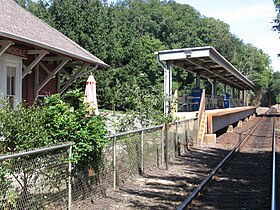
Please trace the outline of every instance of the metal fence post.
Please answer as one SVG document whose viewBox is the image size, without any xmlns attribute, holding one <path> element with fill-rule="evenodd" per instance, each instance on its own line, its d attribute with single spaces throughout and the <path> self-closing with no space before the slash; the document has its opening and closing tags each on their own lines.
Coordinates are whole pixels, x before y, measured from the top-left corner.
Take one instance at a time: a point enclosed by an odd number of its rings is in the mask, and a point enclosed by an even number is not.
<svg viewBox="0 0 280 210">
<path fill-rule="evenodd" d="M 161 139 L 161 165 L 163 165 L 164 161 L 164 152 L 165 144 L 164 140 L 165 136 L 165 129 L 163 124 L 163 127 Z"/>
<path fill-rule="evenodd" d="M 188 136 L 187 129 L 186 120 L 184 123 L 184 132 L 185 136 L 184 134 L 185 138 L 185 143 L 184 152 L 185 154 L 186 150 L 188 150 L 188 138 L 187 134 Z"/>
<path fill-rule="evenodd" d="M 189 136 L 190 138 L 190 120 L 188 120 L 187 123 L 187 132 L 186 130 L 187 134 L 187 141 L 188 147 L 190 143 L 192 145 L 193 142 L 189 142 L 190 140 Z"/>
<path fill-rule="evenodd" d="M 194 121 L 195 130 L 196 128 L 195 133 L 196 145 L 199 145 L 198 137 L 199 127 L 199 121 L 200 120 L 196 119 L 197 122 L 195 123 Z"/>
<path fill-rule="evenodd" d="M 141 131 L 141 174 L 144 174 L 144 131 Z"/>
<path fill-rule="evenodd" d="M 165 123 L 164 126 L 164 144 L 165 142 L 164 146 L 165 160 L 166 170 L 168 170 L 168 125 L 169 127 L 168 123 Z"/>
<path fill-rule="evenodd" d="M 69 158 L 68 173 L 69 173 L 68 176 L 68 210 L 71 210 L 72 200 L 72 187 L 71 183 L 72 171 L 72 165 L 71 160 L 72 162 L 71 158 L 72 160 L 72 147 L 74 146 L 70 145 L 69 150 Z"/>
<path fill-rule="evenodd" d="M 114 137 L 113 140 L 113 187 L 115 191 L 116 188 L 116 137 Z"/>
<path fill-rule="evenodd" d="M 176 131 L 175 136 L 175 157 L 178 157 L 179 155 L 179 149 L 178 134 L 178 122 L 176 121 L 175 123 L 176 129 L 175 133 Z"/>
</svg>

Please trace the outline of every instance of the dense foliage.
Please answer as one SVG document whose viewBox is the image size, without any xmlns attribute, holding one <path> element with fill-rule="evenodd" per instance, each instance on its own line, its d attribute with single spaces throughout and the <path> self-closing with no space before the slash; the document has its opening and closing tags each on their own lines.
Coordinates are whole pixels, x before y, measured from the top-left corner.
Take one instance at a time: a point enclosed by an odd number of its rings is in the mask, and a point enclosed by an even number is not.
<svg viewBox="0 0 280 210">
<path fill-rule="evenodd" d="M 31 107 L 26 107 L 23 105 L 18 106 L 15 110 L 10 108 L 10 105 L 5 101 L 1 102 L 2 106 L 0 110 L 0 134 L 1 138 L 0 145 L 1 150 L 0 154 L 19 151 L 28 150 L 60 143 L 71 142 L 75 143 L 73 147 L 73 158 L 72 160 L 75 165 L 75 169 L 79 169 L 85 166 L 94 166 L 99 160 L 102 150 L 106 145 L 109 140 L 105 137 L 107 133 L 105 128 L 105 124 L 102 116 L 91 116 L 86 104 L 82 103 L 78 103 L 78 107 L 74 108 L 74 104 L 67 103 L 57 94 L 46 98 L 45 105 L 40 107 L 35 105 Z M 64 96 L 69 100 L 75 98 L 75 104 L 78 97 L 82 95 L 79 91 L 71 91 Z"/>
<path fill-rule="evenodd" d="M 85 171 L 90 168 L 97 172 L 100 170 L 102 150 L 108 145 L 109 140 L 106 136 L 107 132 L 105 125 L 103 116 L 94 116 L 88 105 L 83 103 L 84 93 L 77 90 L 68 92 L 62 97 L 58 94 L 47 97 L 43 106 L 34 105 L 30 107 L 20 104 L 14 110 L 8 101 L 3 98 L 0 102 L 0 155 L 5 155 L 30 150 L 37 148 L 52 146 L 56 144 L 63 144 L 67 142 L 73 142 L 73 154 L 70 161 L 73 163 L 73 174 L 78 174 Z M 11 158 L 0 161 L 0 208 L 9 209 L 10 205 L 15 209 L 18 201 L 19 204 L 21 199 L 27 198 L 28 189 L 31 184 L 35 184 L 38 177 L 48 180 L 45 186 L 43 182 L 41 187 L 50 189 L 50 188 L 59 190 L 63 183 L 64 179 L 57 179 L 57 177 L 63 177 L 67 176 L 64 169 L 54 171 L 52 158 L 57 158 L 56 161 L 66 162 L 69 160 L 62 153 L 58 155 L 57 151 L 47 152 L 43 158 L 42 153 L 23 156 L 19 158 Z M 18 189 L 12 188 L 13 180 L 9 177 L 13 177 L 17 181 Z M 51 152 L 54 156 L 48 156 Z"/>
<path fill-rule="evenodd" d="M 98 83 L 98 96 L 101 107 L 110 108 L 114 102 L 118 109 L 135 109 L 136 94 L 134 90 L 137 86 L 143 93 L 152 91 L 157 94 L 162 93 L 163 79 L 163 71 L 156 61 L 154 52 L 165 49 L 201 46 L 213 46 L 227 59 L 231 62 L 257 86 L 253 103 L 258 103 L 268 86 L 272 71 L 270 67 L 270 58 L 261 50 L 249 44 L 244 43 L 241 39 L 230 32 L 230 25 L 214 18 L 205 17 L 192 7 L 186 4 L 179 4 L 174 1 L 146 0 L 124 0 L 109 4 L 105 1 L 97 0 L 54 0 L 50 1 L 16 0 L 36 15 L 50 24 L 110 65 L 109 69 L 95 71 L 95 75 Z M 179 89 L 181 94 L 189 92 L 193 81 L 193 76 L 180 69 L 174 69 L 173 82 L 174 89 Z M 84 82 L 76 85 L 81 87 Z"/>
</svg>

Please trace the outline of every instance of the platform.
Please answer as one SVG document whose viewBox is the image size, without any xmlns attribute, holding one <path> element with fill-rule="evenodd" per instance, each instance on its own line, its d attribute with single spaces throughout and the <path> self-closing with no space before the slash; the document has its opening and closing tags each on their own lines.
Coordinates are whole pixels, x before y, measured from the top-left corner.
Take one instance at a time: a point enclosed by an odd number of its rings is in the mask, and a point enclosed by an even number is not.
<svg viewBox="0 0 280 210">
<path fill-rule="evenodd" d="M 223 109 L 207 110 L 205 111 L 207 115 L 207 132 L 208 134 L 212 134 L 219 130 L 237 122 L 240 120 L 245 118 L 256 113 L 256 108 L 258 107 L 252 106 L 247 106 L 245 107 L 240 107 Z"/>
<path fill-rule="evenodd" d="M 207 118 L 207 128 L 206 133 L 211 134 L 212 134 L 219 130 L 235 123 L 247 117 L 256 113 L 257 107 L 253 106 L 248 106 L 244 107 L 240 107 L 223 109 L 205 110 L 205 111 Z M 174 117 L 178 117 L 180 119 L 188 119 L 193 118 L 198 116 L 198 111 L 193 111 L 195 112 L 177 112 L 173 114 Z"/>
</svg>

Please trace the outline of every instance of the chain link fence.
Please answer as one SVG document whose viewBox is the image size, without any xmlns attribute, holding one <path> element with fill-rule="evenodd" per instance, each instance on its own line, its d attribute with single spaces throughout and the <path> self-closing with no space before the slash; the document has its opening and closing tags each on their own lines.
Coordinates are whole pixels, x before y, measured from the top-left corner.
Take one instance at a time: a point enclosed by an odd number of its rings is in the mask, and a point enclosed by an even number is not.
<svg viewBox="0 0 280 210">
<path fill-rule="evenodd" d="M 194 118 L 169 124 L 122 133 L 110 136 L 111 143 L 104 149 L 101 162 L 96 168 L 86 168 L 81 171 L 72 170 L 71 163 L 68 161 L 72 154 L 72 144 L 66 144 L 12 155 L 0 156 L 0 209 L 87 209 L 98 198 L 105 197 L 107 189 L 113 189 L 122 186 L 128 178 L 146 173 L 144 171 L 151 170 L 156 167 L 168 168 L 168 160 L 185 152 L 188 146 L 196 143 L 197 135 L 197 118 Z"/>
<path fill-rule="evenodd" d="M 8 155 L 4 156 L 0 156 L 0 209 L 64 209 L 68 207 L 69 195 L 68 191 L 69 181 L 69 165 L 68 161 L 70 144 L 66 144 L 37 150 Z"/>
</svg>

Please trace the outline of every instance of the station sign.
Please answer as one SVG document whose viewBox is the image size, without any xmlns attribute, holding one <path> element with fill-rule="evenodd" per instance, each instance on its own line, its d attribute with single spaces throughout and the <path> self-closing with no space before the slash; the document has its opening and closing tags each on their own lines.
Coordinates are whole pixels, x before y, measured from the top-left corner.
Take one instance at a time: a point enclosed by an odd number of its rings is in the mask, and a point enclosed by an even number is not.
<svg viewBox="0 0 280 210">
<path fill-rule="evenodd" d="M 19 47 L 13 46 L 11 46 L 4 52 L 11 55 L 18 56 L 23 58 L 27 58 L 27 50 Z"/>
</svg>

